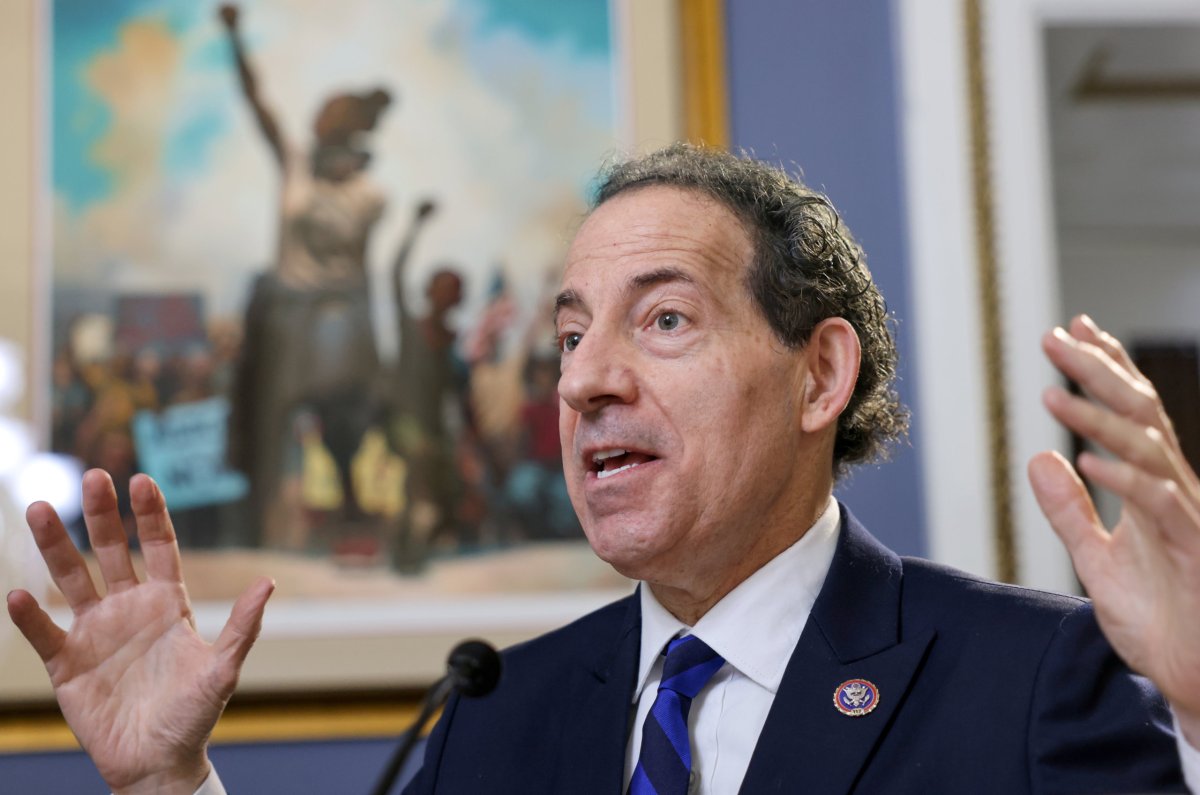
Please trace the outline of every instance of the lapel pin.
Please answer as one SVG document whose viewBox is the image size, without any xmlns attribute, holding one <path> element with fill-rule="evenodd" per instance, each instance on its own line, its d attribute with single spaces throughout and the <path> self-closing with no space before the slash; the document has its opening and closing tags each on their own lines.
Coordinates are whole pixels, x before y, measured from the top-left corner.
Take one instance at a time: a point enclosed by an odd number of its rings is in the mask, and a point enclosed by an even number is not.
<svg viewBox="0 0 1200 795">
<path fill-rule="evenodd" d="M 866 715 L 875 709 L 879 701 L 879 691 L 876 685 L 865 679 L 856 678 L 844 682 L 835 689 L 833 703 L 836 709 L 844 715 L 855 717 Z"/>
</svg>

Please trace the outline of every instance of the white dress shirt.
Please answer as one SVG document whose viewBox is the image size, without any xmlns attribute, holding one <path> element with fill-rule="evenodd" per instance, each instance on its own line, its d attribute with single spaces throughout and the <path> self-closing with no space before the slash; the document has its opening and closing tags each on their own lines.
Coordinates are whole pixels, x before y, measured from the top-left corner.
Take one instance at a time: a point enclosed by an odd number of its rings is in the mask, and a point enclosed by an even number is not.
<svg viewBox="0 0 1200 795">
<path fill-rule="evenodd" d="M 228 795 L 220 780 L 214 768 L 210 771 L 209 775 L 201 786 L 194 795 Z"/>
<path fill-rule="evenodd" d="M 688 627 L 663 608 L 644 583 L 640 590 L 642 621 L 640 663 L 634 697 L 636 716 L 627 746 L 625 780 L 627 787 L 640 753 L 643 724 L 657 694 L 663 666 L 662 648 L 676 634 L 694 634 L 727 661 L 693 702 L 689 718 L 694 781 L 690 793 L 709 795 L 738 792 L 787 666 L 830 567 L 836 547 L 840 523 L 838 504 L 832 498 L 816 523 L 800 539 L 745 580 L 708 611 L 693 627 Z"/>
</svg>

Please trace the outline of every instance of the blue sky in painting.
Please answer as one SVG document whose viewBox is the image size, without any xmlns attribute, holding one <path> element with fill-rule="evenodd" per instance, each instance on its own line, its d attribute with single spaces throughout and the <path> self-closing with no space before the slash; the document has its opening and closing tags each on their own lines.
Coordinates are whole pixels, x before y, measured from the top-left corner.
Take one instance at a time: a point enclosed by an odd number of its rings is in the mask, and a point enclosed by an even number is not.
<svg viewBox="0 0 1200 795">
<path fill-rule="evenodd" d="M 55 118 L 52 163 L 54 187 L 70 209 L 74 210 L 109 197 L 113 189 L 113 176 L 90 159 L 90 151 L 109 129 L 112 120 L 110 110 L 85 83 L 85 71 L 96 56 L 117 46 L 121 27 L 131 19 L 151 15 L 165 22 L 169 30 L 179 33 L 191 26 L 203 6 L 196 3 L 163 3 L 158 0 L 55 0 L 52 9 L 53 49 L 53 113 Z M 186 130 L 187 146 L 200 144 L 196 130 Z"/>
<path fill-rule="evenodd" d="M 52 68 L 54 131 L 52 163 L 54 185 L 67 210 L 75 212 L 110 198 L 114 190 L 114 176 L 90 157 L 95 147 L 110 129 L 112 118 L 110 108 L 87 86 L 85 72 L 97 56 L 117 47 L 121 28 L 131 20 L 148 17 L 162 21 L 173 35 L 181 35 L 194 26 L 208 22 L 214 11 L 210 3 L 151 0 L 54 0 L 52 14 L 54 43 Z M 491 43 L 512 34 L 544 46 L 565 47 L 580 57 L 608 61 L 612 59 L 608 0 L 452 0 L 476 22 L 468 53 L 484 81 L 495 72 L 494 59 L 506 57 L 507 47 L 493 47 Z M 230 116 L 221 109 L 203 101 L 190 110 L 185 102 L 164 149 L 164 172 L 177 179 L 204 167 L 209 146 L 230 128 Z M 194 72 L 229 70 L 228 47 L 220 36 L 215 36 L 187 53 L 186 69 Z M 611 98 L 595 97 L 586 110 L 597 123 L 612 124 Z"/>
<path fill-rule="evenodd" d="M 111 120 L 109 109 L 88 88 L 84 81 L 84 71 L 96 53 L 116 46 L 118 27 L 111 11 L 98 3 L 78 2 L 56 2 L 53 9 L 54 58 L 53 63 L 53 175 L 55 186 L 72 209 L 107 196 L 112 188 L 110 175 L 89 161 L 88 154 L 97 141 L 108 131 Z"/>
<path fill-rule="evenodd" d="M 473 20 L 475 34 L 466 43 L 468 59 L 481 79 L 501 94 L 515 97 L 521 94 L 521 85 L 507 82 L 516 76 L 512 70 L 514 53 L 525 49 L 513 46 L 513 39 L 533 42 L 539 49 L 566 51 L 575 62 L 595 61 L 610 65 L 614 56 L 610 37 L 608 0 L 455 0 L 465 16 Z M 576 96 L 585 103 L 580 108 L 594 124 L 609 126 L 613 124 L 614 101 L 611 95 Z M 553 83 L 553 75 L 545 78 Z"/>
<path fill-rule="evenodd" d="M 581 55 L 606 57 L 610 50 L 608 0 L 458 0 L 464 5 L 478 8 L 484 12 L 480 33 L 486 34 L 494 29 L 515 28 L 528 37 L 542 43 L 553 43 L 565 39 Z"/>
</svg>

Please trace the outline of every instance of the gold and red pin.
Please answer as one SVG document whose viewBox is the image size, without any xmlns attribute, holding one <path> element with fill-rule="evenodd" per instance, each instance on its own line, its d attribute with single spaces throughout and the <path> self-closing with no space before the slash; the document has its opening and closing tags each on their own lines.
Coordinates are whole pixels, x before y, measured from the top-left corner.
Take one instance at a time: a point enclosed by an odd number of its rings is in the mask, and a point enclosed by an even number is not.
<svg viewBox="0 0 1200 795">
<path fill-rule="evenodd" d="M 838 711 L 847 716 L 858 717 L 868 714 L 876 708 L 879 702 L 879 689 L 870 681 L 858 678 L 845 681 L 836 688 L 833 697 L 833 704 Z"/>
</svg>

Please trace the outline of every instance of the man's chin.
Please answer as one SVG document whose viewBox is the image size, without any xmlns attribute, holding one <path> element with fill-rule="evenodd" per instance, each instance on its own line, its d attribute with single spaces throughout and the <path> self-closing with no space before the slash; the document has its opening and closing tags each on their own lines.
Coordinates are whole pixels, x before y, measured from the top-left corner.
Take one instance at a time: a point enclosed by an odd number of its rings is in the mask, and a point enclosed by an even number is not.
<svg viewBox="0 0 1200 795">
<path fill-rule="evenodd" d="M 647 572 L 650 568 L 640 561 L 632 561 L 621 559 L 612 559 L 600 556 L 602 560 L 609 564 L 617 573 L 626 578 L 632 580 L 644 580 L 648 577 Z"/>
<path fill-rule="evenodd" d="M 626 544 L 603 543 L 606 539 L 593 540 L 589 535 L 589 540 L 593 553 L 624 577 L 635 580 L 641 580 L 648 579 L 654 567 L 655 556 L 643 547 L 631 547 Z"/>
<path fill-rule="evenodd" d="M 580 517 L 585 535 L 594 554 L 624 576 L 633 579 L 646 579 L 671 557 L 671 550 L 678 547 L 682 539 L 678 525 L 664 519 L 662 512 L 652 508 L 648 510 L 629 510 L 598 515 L 591 511 Z"/>
</svg>

